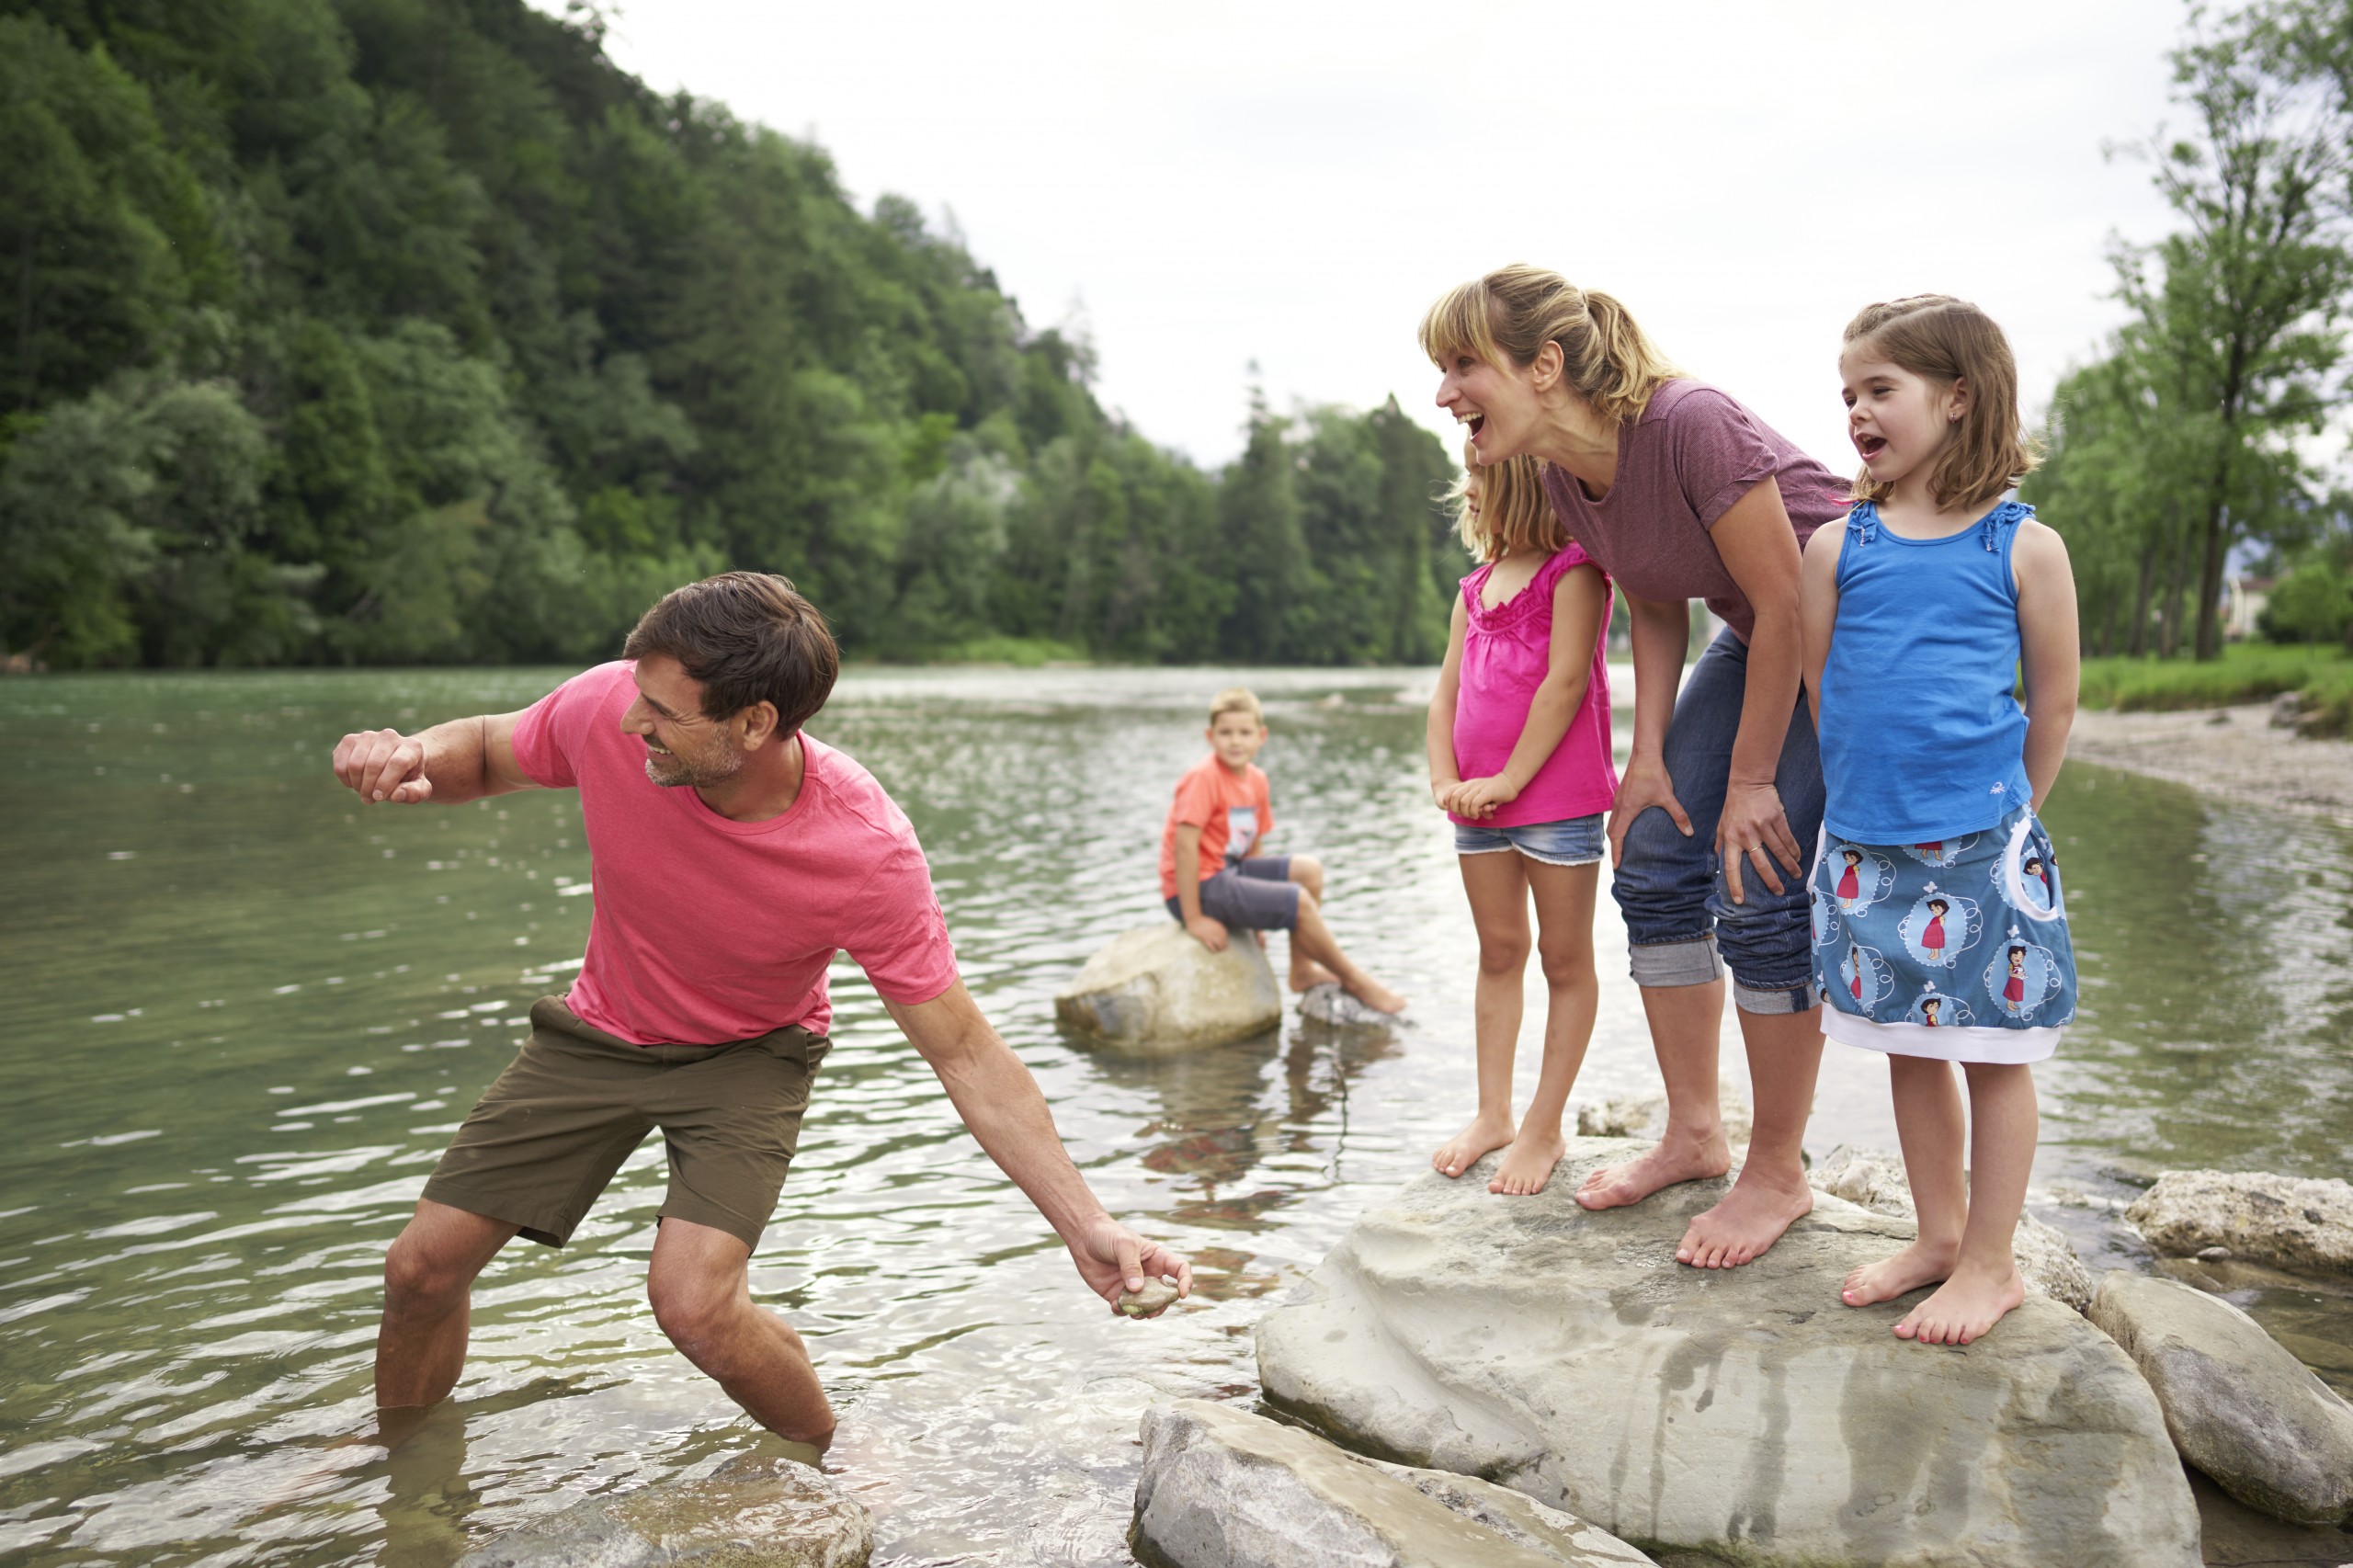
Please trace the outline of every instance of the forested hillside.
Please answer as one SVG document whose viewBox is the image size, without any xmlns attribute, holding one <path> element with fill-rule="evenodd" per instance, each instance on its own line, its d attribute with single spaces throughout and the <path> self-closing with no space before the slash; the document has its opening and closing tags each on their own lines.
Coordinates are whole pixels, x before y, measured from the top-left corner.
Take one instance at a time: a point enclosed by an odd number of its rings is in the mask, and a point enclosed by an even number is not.
<svg viewBox="0 0 2353 1568">
<path fill-rule="evenodd" d="M 1393 407 L 1282 418 L 1259 407 L 1242 459 L 1207 474 L 1108 415 L 1089 392 L 1089 347 L 1029 326 L 984 267 L 900 199 L 857 210 L 822 149 L 739 121 L 715 103 L 655 96 L 605 58 L 594 17 L 557 20 L 511 0 L 0 0 L 0 252 L 10 302 L 0 335 L 0 648 L 57 666 L 586 659 L 610 653 L 640 608 L 667 586 L 732 564 L 786 572 L 827 611 L 854 655 L 949 656 L 985 638 L 1052 639 L 1108 658 L 1355 663 L 1434 659 L 1459 556 L 1431 498 L 1451 471 L 1447 452 Z"/>
</svg>

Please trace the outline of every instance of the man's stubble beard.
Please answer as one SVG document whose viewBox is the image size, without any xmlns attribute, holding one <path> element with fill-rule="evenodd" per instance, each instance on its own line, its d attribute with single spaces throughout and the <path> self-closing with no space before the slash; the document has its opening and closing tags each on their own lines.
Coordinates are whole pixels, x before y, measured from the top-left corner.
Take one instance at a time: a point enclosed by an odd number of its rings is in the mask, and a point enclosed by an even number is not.
<svg viewBox="0 0 2353 1568">
<path fill-rule="evenodd" d="M 741 772 L 745 760 L 745 754 L 729 746 L 721 764 L 691 760 L 674 751 L 665 754 L 648 751 L 645 768 L 649 781 L 665 788 L 707 788 L 719 786 L 731 780 Z M 667 771 L 662 767 L 665 762 L 671 766 Z"/>
</svg>

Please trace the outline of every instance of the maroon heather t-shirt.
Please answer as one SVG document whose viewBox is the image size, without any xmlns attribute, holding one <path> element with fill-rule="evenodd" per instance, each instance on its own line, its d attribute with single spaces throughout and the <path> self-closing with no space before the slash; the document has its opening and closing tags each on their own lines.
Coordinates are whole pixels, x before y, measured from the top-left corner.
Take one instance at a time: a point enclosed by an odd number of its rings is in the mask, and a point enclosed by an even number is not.
<svg viewBox="0 0 2353 1568">
<path fill-rule="evenodd" d="M 1574 476 L 1547 464 L 1541 479 L 1556 514 L 1569 532 L 1630 596 L 1659 602 L 1699 597 L 1746 642 L 1755 613 L 1729 574 L 1709 533 L 1718 518 L 1761 480 L 1775 479 L 1801 550 L 1818 526 L 1844 517 L 1851 506 L 1847 483 L 1805 454 L 1724 392 L 1694 380 L 1676 380 L 1658 388 L 1639 420 L 1620 427 L 1615 482 L 1601 501 L 1590 500 Z"/>
</svg>

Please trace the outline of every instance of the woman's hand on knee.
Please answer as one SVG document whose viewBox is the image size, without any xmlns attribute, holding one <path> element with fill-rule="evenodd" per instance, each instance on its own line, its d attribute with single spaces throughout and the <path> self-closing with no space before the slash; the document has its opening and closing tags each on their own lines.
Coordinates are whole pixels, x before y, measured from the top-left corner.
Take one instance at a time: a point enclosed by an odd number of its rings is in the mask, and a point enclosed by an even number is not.
<svg viewBox="0 0 2353 1568">
<path fill-rule="evenodd" d="M 1631 762 L 1621 779 L 1607 828 L 1613 870 L 1622 863 L 1624 840 L 1631 826 L 1643 812 L 1654 807 L 1665 811 L 1686 837 L 1694 834 L 1689 818 L 1674 791 L 1673 782 L 1662 761 L 1636 760 Z"/>
<path fill-rule="evenodd" d="M 1734 903 L 1745 903 L 1744 864 L 1753 868 L 1770 892 L 1779 896 L 1785 887 L 1774 866 L 1776 859 L 1792 879 L 1802 872 L 1802 858 L 1777 790 L 1770 783 L 1748 784 L 1730 784 L 1717 829 L 1715 847 L 1723 867 L 1729 892 Z"/>
</svg>

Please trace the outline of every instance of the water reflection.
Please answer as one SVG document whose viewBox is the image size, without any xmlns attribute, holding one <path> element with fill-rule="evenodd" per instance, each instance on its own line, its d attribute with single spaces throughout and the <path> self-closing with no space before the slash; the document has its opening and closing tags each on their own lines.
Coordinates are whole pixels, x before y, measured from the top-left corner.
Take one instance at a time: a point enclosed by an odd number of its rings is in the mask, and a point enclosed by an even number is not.
<svg viewBox="0 0 2353 1568">
<path fill-rule="evenodd" d="M 381 1255 L 458 1119 L 515 1049 L 524 1009 L 576 967 L 593 893 L 571 797 L 531 794 L 450 811 L 359 810 L 332 790 L 324 759 L 344 729 L 521 706 L 558 673 L 454 671 L 47 679 L 0 683 L 0 957 L 13 1005 L 4 1051 L 15 1114 L 0 1172 L 0 1561 L 34 1564 L 439 1563 L 494 1529 L 613 1487 L 711 1467 L 761 1437 L 661 1336 L 642 1304 L 660 1146 L 640 1150 L 566 1250 L 513 1244 L 483 1276 L 460 1395 L 393 1455 L 363 1442 Z M 1139 1407 L 1154 1397 L 1246 1393 L 1252 1320 L 1469 1114 L 1474 943 L 1449 844 L 1421 782 L 1418 672 L 854 672 L 815 729 L 872 767 L 917 824 L 973 991 L 1038 1077 L 1075 1153 L 1111 1210 L 1193 1254 L 1198 1303 L 1151 1324 L 1119 1320 L 1083 1294 L 1058 1244 L 975 1147 L 854 969 L 838 970 L 836 1035 L 784 1200 L 753 1266 L 754 1289 L 807 1335 L 845 1418 L 840 1451 L 881 1522 L 882 1562 L 1123 1563 Z M 2339 1176 L 2352 1130 L 2353 846 L 2342 832 L 2112 773 L 2073 767 L 2047 816 L 2068 861 L 2086 1017 L 2048 1070 L 2037 1205 L 2099 1264 L 2136 1258 L 2111 1211 L 2161 1167 L 2198 1164 Z M 1300 1022 L 1221 1052 L 1150 1062 L 1092 1055 L 1056 1032 L 1050 997 L 1097 945 L 1160 912 L 1152 874 L 1168 788 L 1199 752 L 1201 699 L 1239 677 L 1268 698 L 1279 848 L 1317 852 L 1332 870 L 1326 910 L 1342 940 L 1416 1002 L 1395 1030 L 1336 1032 Z M 2346 1387 L 2353 1304 L 2328 1288 L 2245 1273 L 2212 1279 Z M 1607 959 L 1623 937 L 1606 899 L 1596 935 L 1606 983 L 1580 1099 L 1655 1088 L 1637 999 Z M 1892 1142 L 1883 1061 L 1833 1050 L 1809 1143 Z"/>
</svg>

